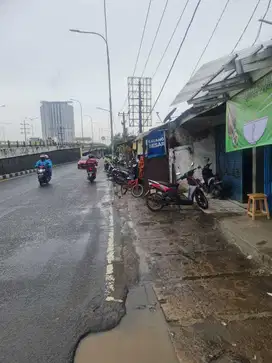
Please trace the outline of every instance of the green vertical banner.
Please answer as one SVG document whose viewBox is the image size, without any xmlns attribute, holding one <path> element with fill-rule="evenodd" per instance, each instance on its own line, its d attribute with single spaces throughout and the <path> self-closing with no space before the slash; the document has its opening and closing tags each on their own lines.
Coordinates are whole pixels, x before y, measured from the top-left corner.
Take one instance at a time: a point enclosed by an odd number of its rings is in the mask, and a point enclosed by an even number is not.
<svg viewBox="0 0 272 363">
<path fill-rule="evenodd" d="M 230 101 L 227 102 L 226 118 L 226 151 L 228 152 L 272 144 L 272 77 L 271 74 L 256 83 L 254 86 L 235 97 Z"/>
</svg>

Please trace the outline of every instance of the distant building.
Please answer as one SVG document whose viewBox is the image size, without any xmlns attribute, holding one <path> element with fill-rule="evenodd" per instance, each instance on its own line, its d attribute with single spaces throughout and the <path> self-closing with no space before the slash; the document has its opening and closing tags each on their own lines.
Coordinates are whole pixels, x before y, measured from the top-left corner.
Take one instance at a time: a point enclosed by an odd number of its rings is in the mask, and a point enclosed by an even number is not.
<svg viewBox="0 0 272 363">
<path fill-rule="evenodd" d="M 75 137 L 74 114 L 73 106 L 68 102 L 52 102 L 42 101 L 40 108 L 41 119 L 42 129 L 42 135 L 44 140 L 51 139 L 57 140 L 60 143 L 73 142 Z"/>
</svg>

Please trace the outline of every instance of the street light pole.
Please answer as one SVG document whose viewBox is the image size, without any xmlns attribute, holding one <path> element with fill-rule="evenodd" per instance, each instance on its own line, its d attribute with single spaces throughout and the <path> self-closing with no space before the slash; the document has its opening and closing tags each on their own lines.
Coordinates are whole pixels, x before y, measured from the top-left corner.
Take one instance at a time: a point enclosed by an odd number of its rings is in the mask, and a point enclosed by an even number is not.
<svg viewBox="0 0 272 363">
<path fill-rule="evenodd" d="M 265 23 L 271 25 L 272 25 L 272 21 L 267 20 L 263 19 L 259 19 L 260 22 Z"/>
<path fill-rule="evenodd" d="M 89 117 L 91 124 L 91 132 L 92 144 L 94 141 L 94 135 L 93 124 L 93 120 L 91 116 L 90 115 L 86 115 L 84 116 Z"/>
<path fill-rule="evenodd" d="M 107 63 L 108 81 L 109 101 L 110 120 L 111 138 L 111 146 L 112 156 L 114 156 L 114 151 L 113 138 L 114 140 L 113 133 L 113 117 L 112 100 L 112 96 L 111 77 L 110 56 L 109 52 L 107 28 L 107 17 L 106 0 L 104 0 L 104 12 L 105 32 L 105 36 L 100 33 L 88 31 L 84 31 L 76 29 L 70 29 L 71 32 L 74 32 L 84 34 L 88 34 L 95 35 L 101 38 L 105 42 L 106 48 Z"/>
<path fill-rule="evenodd" d="M 107 15 L 106 0 L 104 0 L 104 14 L 105 34 L 106 41 L 107 55 L 107 60 L 108 76 L 109 96 L 110 119 L 111 137 L 111 143 L 112 159 L 114 155 L 114 146 L 113 139 L 114 141 L 113 128 L 113 119 L 112 100 L 112 95 L 111 78 L 111 74 L 110 59 L 108 41 L 108 32 L 107 19 Z"/>
<path fill-rule="evenodd" d="M 83 111 L 82 104 L 79 100 L 71 98 L 70 101 L 75 102 L 76 102 L 80 105 L 81 121 L 81 129 L 82 141 L 83 143 L 84 135 L 83 119 Z"/>
<path fill-rule="evenodd" d="M 107 109 L 100 107 L 96 107 L 97 110 L 106 111 L 104 112 L 109 112 L 109 113 L 111 112 Z"/>
</svg>

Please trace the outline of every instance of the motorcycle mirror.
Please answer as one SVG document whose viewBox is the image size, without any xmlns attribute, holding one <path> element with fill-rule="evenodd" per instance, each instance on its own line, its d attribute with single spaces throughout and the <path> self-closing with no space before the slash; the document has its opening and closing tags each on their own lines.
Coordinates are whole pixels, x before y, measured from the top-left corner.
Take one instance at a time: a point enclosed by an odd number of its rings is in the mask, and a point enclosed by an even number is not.
<svg viewBox="0 0 272 363">
<path fill-rule="evenodd" d="M 192 162 L 191 165 L 192 168 L 194 166 L 194 162 Z"/>
<path fill-rule="evenodd" d="M 199 166 L 196 168 L 201 169 L 201 166 Z"/>
</svg>

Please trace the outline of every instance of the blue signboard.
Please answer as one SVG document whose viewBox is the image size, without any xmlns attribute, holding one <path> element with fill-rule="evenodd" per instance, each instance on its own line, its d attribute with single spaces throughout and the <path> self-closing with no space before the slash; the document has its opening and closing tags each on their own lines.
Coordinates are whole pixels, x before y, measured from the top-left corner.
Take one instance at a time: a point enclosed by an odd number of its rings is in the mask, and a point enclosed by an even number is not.
<svg viewBox="0 0 272 363">
<path fill-rule="evenodd" d="M 166 150 L 165 133 L 162 129 L 157 131 L 153 131 L 147 136 L 146 141 L 147 157 L 150 158 L 160 157 L 165 155 L 166 154 Z"/>
</svg>

